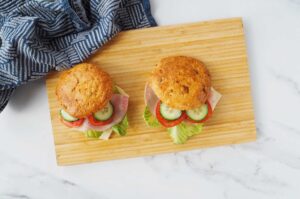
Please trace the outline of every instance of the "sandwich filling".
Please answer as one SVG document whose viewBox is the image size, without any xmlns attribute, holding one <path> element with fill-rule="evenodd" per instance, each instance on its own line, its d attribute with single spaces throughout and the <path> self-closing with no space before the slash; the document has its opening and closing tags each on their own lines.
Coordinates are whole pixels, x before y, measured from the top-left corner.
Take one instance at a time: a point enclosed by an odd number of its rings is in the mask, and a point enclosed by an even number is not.
<svg viewBox="0 0 300 199">
<path fill-rule="evenodd" d="M 119 87 L 115 85 L 114 93 L 106 106 L 100 110 L 87 116 L 83 118 L 76 118 L 70 115 L 64 110 L 60 110 L 61 121 L 68 127 L 75 128 L 79 131 L 83 132 L 88 137 L 93 138 L 97 138 L 105 140 L 109 139 L 112 133 L 114 132 L 121 136 L 125 135 L 128 125 L 127 115 L 126 115 L 128 107 L 129 96 Z"/>
<path fill-rule="evenodd" d="M 205 122 L 211 117 L 215 108 L 221 97 L 221 94 L 211 87 L 210 94 L 206 103 L 199 107 L 194 109 L 188 110 L 181 110 L 172 108 L 167 105 L 160 100 L 150 86 L 146 83 L 144 96 L 146 107 L 144 113 L 144 119 L 149 127 L 158 127 L 162 126 L 167 128 L 170 135 L 174 143 L 179 144 L 185 143 L 191 136 L 201 133 L 203 124 Z"/>
</svg>

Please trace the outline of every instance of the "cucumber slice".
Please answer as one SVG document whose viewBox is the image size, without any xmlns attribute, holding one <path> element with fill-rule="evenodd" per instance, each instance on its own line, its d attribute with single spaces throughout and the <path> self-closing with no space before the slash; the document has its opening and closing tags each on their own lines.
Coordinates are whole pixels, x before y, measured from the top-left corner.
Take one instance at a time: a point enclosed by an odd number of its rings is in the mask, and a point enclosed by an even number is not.
<svg viewBox="0 0 300 199">
<path fill-rule="evenodd" d="M 109 119 L 113 114 L 114 109 L 112 104 L 109 102 L 104 108 L 95 113 L 94 114 L 95 119 L 100 121 L 104 121 Z"/>
<path fill-rule="evenodd" d="M 61 108 L 60 113 L 61 117 L 65 120 L 69 122 L 73 122 L 78 120 L 79 119 L 72 116 L 62 109 Z"/>
<path fill-rule="evenodd" d="M 189 110 L 186 111 L 187 114 L 189 118 L 193 119 L 191 120 L 199 121 L 205 118 L 208 113 L 208 106 L 209 105 L 205 104 L 200 107 L 195 109 Z"/>
<path fill-rule="evenodd" d="M 178 119 L 182 115 L 182 111 L 180 110 L 175 109 L 171 108 L 165 104 L 163 103 L 161 103 L 160 106 L 160 112 L 163 118 L 164 118 L 168 120 L 174 120 Z"/>
</svg>

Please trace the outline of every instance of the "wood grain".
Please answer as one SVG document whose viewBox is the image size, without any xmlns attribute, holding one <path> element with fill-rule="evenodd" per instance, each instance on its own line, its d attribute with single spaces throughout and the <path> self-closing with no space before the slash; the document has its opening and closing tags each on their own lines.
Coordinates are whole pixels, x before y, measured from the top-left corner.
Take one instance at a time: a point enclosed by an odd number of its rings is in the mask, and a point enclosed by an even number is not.
<svg viewBox="0 0 300 199">
<path fill-rule="evenodd" d="M 94 140 L 85 138 L 82 134 L 66 127 L 60 123 L 58 116 L 59 107 L 55 95 L 55 87 L 59 73 L 53 73 L 47 77 L 47 87 L 56 153 L 58 165 L 67 165 L 141 156 L 195 149 L 204 147 L 208 147 L 252 141 L 256 139 L 256 133 L 250 87 L 247 59 L 242 20 L 237 18 L 187 24 L 152 28 L 122 32 L 87 61 L 96 63 L 109 73 L 117 84 L 123 88 L 130 96 L 129 110 L 128 114 L 130 125 L 127 136 L 123 137 L 114 136 L 108 141 Z M 185 145 L 173 145 L 165 129 L 156 129 L 147 127 L 144 122 L 142 116 L 145 104 L 143 99 L 144 87 L 150 72 L 158 61 L 162 58 L 171 55 L 185 55 L 194 57 L 203 61 L 211 72 L 213 85 L 215 89 L 222 93 L 223 97 L 216 108 L 212 119 L 206 123 L 203 133 L 192 138 Z"/>
</svg>

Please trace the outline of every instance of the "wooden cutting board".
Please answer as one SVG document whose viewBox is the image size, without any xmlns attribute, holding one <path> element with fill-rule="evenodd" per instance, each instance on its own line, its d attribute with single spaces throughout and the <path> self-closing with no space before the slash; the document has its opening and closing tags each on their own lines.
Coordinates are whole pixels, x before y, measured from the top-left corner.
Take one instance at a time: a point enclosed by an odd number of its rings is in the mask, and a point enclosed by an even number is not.
<svg viewBox="0 0 300 199">
<path fill-rule="evenodd" d="M 181 151 L 207 147 L 248 142 L 256 139 L 256 132 L 250 88 L 245 41 L 242 20 L 238 18 L 233 18 L 188 24 L 159 27 L 122 32 L 87 61 L 96 63 L 111 75 L 114 81 L 130 95 L 129 109 L 128 113 L 130 125 L 127 137 L 114 136 L 107 141 L 88 139 L 82 134 L 61 124 L 58 117 L 59 106 L 55 96 L 55 88 L 59 73 L 50 74 L 47 78 L 47 87 L 57 161 L 58 165 L 68 165 L 142 156 Z M 211 72 L 213 87 L 220 92 L 223 96 L 216 108 L 212 119 L 206 123 L 202 134 L 193 137 L 185 145 L 177 145 L 173 144 L 166 130 L 146 127 L 142 117 L 144 108 L 144 86 L 150 72 L 160 59 L 172 55 L 183 55 L 195 57 L 203 61 Z"/>
</svg>

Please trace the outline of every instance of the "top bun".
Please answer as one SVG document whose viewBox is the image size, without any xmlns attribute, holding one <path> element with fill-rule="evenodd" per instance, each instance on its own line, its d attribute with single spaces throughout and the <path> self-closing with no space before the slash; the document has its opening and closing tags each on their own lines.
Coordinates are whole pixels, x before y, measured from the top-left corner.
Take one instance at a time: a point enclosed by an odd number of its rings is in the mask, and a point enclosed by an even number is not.
<svg viewBox="0 0 300 199">
<path fill-rule="evenodd" d="M 95 65 L 87 63 L 83 63 L 75 66 L 73 68 L 63 72 L 59 79 L 56 89 L 56 94 L 57 98 L 63 109 L 71 115 L 75 117 L 80 118 L 84 117 L 101 109 L 108 103 L 112 96 L 113 92 L 113 82 L 109 74 L 105 72 Z"/>
<path fill-rule="evenodd" d="M 196 59 L 190 57 L 180 56 L 173 56 L 171 57 L 167 57 L 162 59 L 155 68 L 151 75 L 149 84 L 161 101 L 166 104 L 172 108 L 182 110 L 188 110 L 200 107 L 200 106 L 206 102 L 208 98 L 210 93 L 211 83 L 211 78 L 209 72 L 202 62 Z"/>
</svg>

